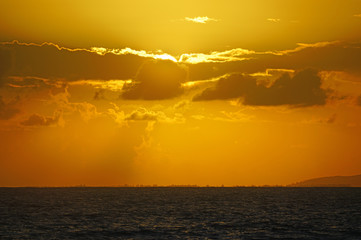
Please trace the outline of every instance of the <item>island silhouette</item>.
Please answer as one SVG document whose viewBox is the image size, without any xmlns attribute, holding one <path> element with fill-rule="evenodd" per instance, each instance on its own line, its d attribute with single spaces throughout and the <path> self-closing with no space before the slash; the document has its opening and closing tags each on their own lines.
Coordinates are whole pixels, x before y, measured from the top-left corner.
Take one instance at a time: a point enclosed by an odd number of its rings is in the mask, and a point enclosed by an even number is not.
<svg viewBox="0 0 361 240">
<path fill-rule="evenodd" d="M 316 178 L 310 179 L 288 185 L 288 187 L 361 187 L 361 173 L 360 175 L 346 176 L 335 176 Z"/>
</svg>

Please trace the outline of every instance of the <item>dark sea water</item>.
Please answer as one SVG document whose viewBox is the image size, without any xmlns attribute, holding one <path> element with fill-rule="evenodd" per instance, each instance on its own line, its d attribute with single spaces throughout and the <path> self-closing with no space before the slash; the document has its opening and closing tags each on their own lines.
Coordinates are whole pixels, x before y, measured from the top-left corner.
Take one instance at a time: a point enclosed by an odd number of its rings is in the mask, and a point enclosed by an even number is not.
<svg viewBox="0 0 361 240">
<path fill-rule="evenodd" d="M 0 188 L 0 239 L 361 239 L 361 188 Z"/>
</svg>

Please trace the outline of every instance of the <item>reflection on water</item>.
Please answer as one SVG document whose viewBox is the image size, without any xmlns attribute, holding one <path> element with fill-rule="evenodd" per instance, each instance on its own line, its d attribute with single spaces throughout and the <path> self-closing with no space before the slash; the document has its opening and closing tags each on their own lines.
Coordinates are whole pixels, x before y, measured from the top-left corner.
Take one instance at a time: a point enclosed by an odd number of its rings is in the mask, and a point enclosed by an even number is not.
<svg viewBox="0 0 361 240">
<path fill-rule="evenodd" d="M 199 239 L 209 238 L 214 239 L 241 239 L 361 239 L 361 188 L 0 188 L 0 239 L 123 239 L 127 238 L 136 239 L 182 239 L 186 238 Z"/>
</svg>

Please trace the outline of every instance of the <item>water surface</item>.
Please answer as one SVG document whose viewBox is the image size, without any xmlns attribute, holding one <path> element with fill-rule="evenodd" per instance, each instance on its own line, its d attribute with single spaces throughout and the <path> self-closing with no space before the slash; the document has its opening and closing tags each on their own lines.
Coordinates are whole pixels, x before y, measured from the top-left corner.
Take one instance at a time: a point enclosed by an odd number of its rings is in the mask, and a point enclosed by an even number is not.
<svg viewBox="0 0 361 240">
<path fill-rule="evenodd" d="M 0 188 L 0 239 L 186 239 L 331 239 L 361 239 L 361 188 Z"/>
</svg>

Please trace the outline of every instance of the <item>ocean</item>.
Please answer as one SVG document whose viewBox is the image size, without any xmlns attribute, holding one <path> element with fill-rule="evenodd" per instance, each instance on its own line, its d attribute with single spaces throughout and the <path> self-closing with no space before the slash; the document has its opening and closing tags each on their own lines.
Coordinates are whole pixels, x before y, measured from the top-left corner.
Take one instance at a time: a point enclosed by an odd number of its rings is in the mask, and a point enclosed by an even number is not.
<svg viewBox="0 0 361 240">
<path fill-rule="evenodd" d="M 72 188 L 0 188 L 0 239 L 361 239 L 361 188 L 273 188 L 211 187 L 207 188 L 191 187 L 107 188 L 76 187 Z"/>
</svg>

